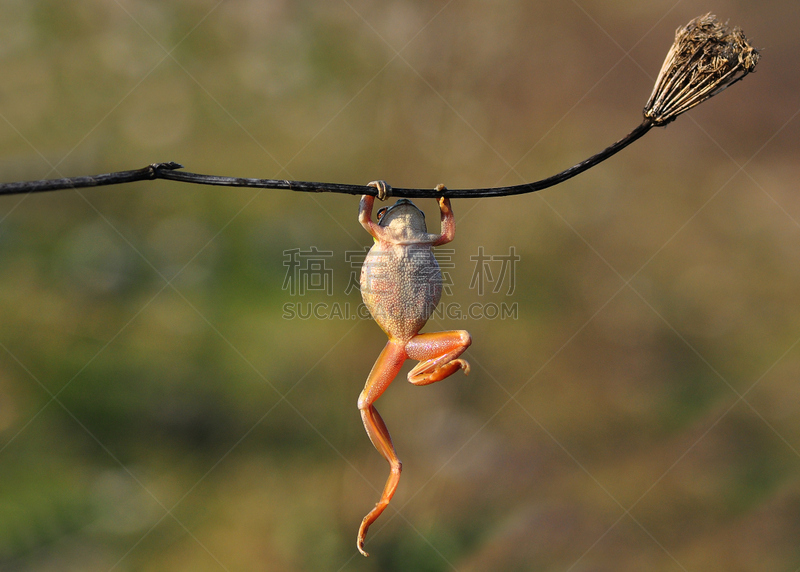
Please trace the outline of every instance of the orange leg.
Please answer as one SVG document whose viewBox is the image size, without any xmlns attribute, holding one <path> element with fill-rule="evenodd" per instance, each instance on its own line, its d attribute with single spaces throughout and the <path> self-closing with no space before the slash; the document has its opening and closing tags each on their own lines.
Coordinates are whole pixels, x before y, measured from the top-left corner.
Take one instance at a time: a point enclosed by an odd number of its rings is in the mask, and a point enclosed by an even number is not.
<svg viewBox="0 0 800 572">
<path fill-rule="evenodd" d="M 469 374 L 469 365 L 464 359 L 456 359 L 471 345 L 471 338 L 469 333 L 463 330 L 457 330 L 432 333 L 418 334 L 411 339 L 406 346 L 406 352 L 409 358 L 421 361 L 408 373 L 408 380 L 414 385 L 425 385 L 439 381 L 451 375 L 459 369 L 463 369 L 465 374 Z"/>
<path fill-rule="evenodd" d="M 388 505 L 399 483 L 402 465 L 396 454 L 390 435 L 383 420 L 373 404 L 395 378 L 407 356 L 404 346 L 401 342 L 390 340 L 381 353 L 374 365 L 358 401 L 358 405 L 367 434 L 375 447 L 390 464 L 390 474 L 378 503 L 363 519 L 358 533 L 357 544 L 358 549 L 364 556 L 368 556 L 363 547 L 366 534 L 370 525 L 378 518 Z"/>
</svg>

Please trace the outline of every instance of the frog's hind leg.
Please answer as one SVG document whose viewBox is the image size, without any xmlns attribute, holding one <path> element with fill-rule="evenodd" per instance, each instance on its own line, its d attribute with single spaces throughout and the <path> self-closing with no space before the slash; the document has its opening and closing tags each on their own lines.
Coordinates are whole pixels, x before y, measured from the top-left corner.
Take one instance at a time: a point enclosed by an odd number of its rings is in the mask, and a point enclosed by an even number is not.
<svg viewBox="0 0 800 572">
<path fill-rule="evenodd" d="M 471 338 L 469 333 L 463 330 L 418 334 L 411 339 L 406 346 L 406 352 L 409 358 L 421 361 L 408 373 L 408 380 L 414 385 L 425 385 L 445 379 L 459 369 L 463 369 L 466 375 L 470 369 L 468 362 L 462 359 L 456 359 L 471 345 Z"/>
<path fill-rule="evenodd" d="M 357 541 L 357 547 L 364 556 L 368 556 L 363 547 L 368 527 L 378 518 L 388 505 L 399 483 L 402 465 L 396 454 L 390 435 L 383 420 L 373 404 L 398 374 L 407 356 L 402 342 L 390 340 L 381 353 L 371 371 L 365 386 L 358 400 L 358 405 L 367 434 L 375 447 L 390 464 L 390 473 L 379 501 L 371 511 L 364 517 L 359 530 Z"/>
</svg>

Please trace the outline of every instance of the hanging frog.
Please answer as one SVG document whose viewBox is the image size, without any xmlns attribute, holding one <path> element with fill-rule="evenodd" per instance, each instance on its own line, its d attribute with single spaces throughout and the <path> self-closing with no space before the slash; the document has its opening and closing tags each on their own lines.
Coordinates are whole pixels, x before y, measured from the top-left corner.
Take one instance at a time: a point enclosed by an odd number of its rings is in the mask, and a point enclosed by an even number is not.
<svg viewBox="0 0 800 572">
<path fill-rule="evenodd" d="M 398 485 L 402 468 L 385 423 L 373 405 L 394 379 L 407 359 L 420 361 L 409 373 L 408 380 L 415 385 L 426 385 L 442 380 L 461 369 L 469 374 L 469 364 L 459 357 L 471 343 L 470 333 L 461 330 L 419 334 L 441 298 L 442 275 L 431 248 L 453 241 L 455 231 L 454 218 L 448 197 L 440 197 L 438 201 L 441 214 L 441 234 L 428 234 L 423 213 L 408 199 L 400 199 L 394 206 L 381 208 L 377 214 L 378 223 L 372 222 L 373 196 L 365 195 L 360 200 L 359 221 L 375 241 L 363 263 L 360 284 L 363 301 L 375 320 L 388 336 L 388 341 L 374 365 L 358 400 L 358 405 L 367 434 L 375 447 L 390 464 L 390 474 L 378 503 L 363 519 L 357 537 L 357 548 L 365 557 L 364 542 L 369 527 L 387 507 Z M 391 189 L 384 181 L 374 181 L 368 185 L 377 188 L 379 199 L 384 200 Z M 440 184 L 435 190 L 442 192 L 446 188 Z"/>
</svg>

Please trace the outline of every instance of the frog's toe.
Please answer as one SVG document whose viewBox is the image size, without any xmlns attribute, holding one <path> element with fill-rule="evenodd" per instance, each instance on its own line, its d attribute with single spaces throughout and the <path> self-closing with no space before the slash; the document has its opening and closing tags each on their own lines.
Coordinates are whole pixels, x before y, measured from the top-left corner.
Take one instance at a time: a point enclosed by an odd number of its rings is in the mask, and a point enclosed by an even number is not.
<svg viewBox="0 0 800 572">
<path fill-rule="evenodd" d="M 377 189 L 377 198 L 382 201 L 387 200 L 391 195 L 392 189 L 390 185 L 383 180 L 375 180 L 377 181 L 372 181 L 366 186 L 372 187 Z"/>
</svg>

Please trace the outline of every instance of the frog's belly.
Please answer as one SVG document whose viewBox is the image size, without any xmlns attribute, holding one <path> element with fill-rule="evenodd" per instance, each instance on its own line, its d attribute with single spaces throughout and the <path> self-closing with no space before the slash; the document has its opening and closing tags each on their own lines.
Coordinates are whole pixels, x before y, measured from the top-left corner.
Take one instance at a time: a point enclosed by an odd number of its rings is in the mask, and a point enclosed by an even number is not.
<svg viewBox="0 0 800 572">
<path fill-rule="evenodd" d="M 362 299 L 373 317 L 385 332 L 391 337 L 407 341 L 419 332 L 435 309 L 441 297 L 442 281 L 441 272 L 430 247 L 393 246 L 386 249 L 380 248 L 377 243 L 369 252 L 362 267 L 361 280 Z"/>
</svg>

